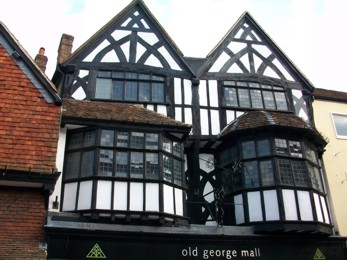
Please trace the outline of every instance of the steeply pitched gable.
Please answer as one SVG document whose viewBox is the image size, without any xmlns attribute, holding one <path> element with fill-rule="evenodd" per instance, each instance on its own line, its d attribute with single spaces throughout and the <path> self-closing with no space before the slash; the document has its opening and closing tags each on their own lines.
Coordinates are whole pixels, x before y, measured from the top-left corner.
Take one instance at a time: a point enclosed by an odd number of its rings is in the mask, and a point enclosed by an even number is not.
<svg viewBox="0 0 347 260">
<path fill-rule="evenodd" d="M 61 112 L 60 99 L 53 88 L 53 86 L 45 76 L 40 72 L 38 68 L 4 25 L 0 23 L 0 116 L 2 119 L 0 125 L 0 168 L 5 174 L 0 177 L 6 178 L 8 171 L 17 171 L 29 173 L 50 174 L 55 171 L 55 164 Z"/>
<path fill-rule="evenodd" d="M 66 60 L 63 64 L 74 63 L 115 63 L 126 64 L 128 63 L 140 65 L 152 66 L 156 68 L 161 68 L 166 71 L 176 71 L 192 74 L 182 57 L 183 56 L 181 52 L 152 14 L 141 0 L 134 0 L 121 12 L 102 28 Z"/>
<path fill-rule="evenodd" d="M 207 57 L 207 60 L 200 70 L 198 75 L 209 74 L 222 74 L 226 75 L 230 74 L 251 75 L 270 77 L 290 82 L 298 82 L 312 88 L 312 85 L 279 48 L 256 22 L 249 13 L 245 12 L 236 23 L 228 32 L 220 42 L 211 52 Z"/>
</svg>

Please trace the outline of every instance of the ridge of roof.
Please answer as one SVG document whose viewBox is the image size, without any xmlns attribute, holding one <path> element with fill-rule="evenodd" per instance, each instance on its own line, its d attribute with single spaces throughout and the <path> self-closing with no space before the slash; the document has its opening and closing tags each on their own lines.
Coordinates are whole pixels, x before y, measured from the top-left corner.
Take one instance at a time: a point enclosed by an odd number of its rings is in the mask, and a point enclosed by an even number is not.
<svg viewBox="0 0 347 260">
<path fill-rule="evenodd" d="M 91 120 L 98 120 L 118 122 L 125 122 L 135 124 L 145 124 L 184 128 L 190 129 L 191 125 L 181 122 L 154 111 L 149 110 L 140 105 L 128 104 L 112 102 L 76 100 L 70 99 L 63 99 L 63 118 L 77 118 Z"/>
<path fill-rule="evenodd" d="M 50 80 L 46 74 L 40 69 L 33 59 L 8 28 L 1 20 L 0 23 L 0 33 L 3 33 L 5 38 L 11 46 L 11 50 L 12 48 L 14 52 L 8 53 L 12 56 L 16 55 L 15 51 L 23 61 L 25 65 L 29 67 L 34 75 L 38 80 L 45 88 L 51 96 L 56 104 L 61 104 L 61 100 L 58 94 L 55 86 Z M 36 82 L 30 75 L 26 75 L 36 88 Z M 9 46 L 4 46 L 7 51 L 10 52 Z M 18 62 L 15 57 L 14 59 L 17 64 Z M 41 92 L 39 88 L 37 89 Z"/>
<path fill-rule="evenodd" d="M 347 92 L 332 90 L 320 88 L 315 88 L 312 95 L 313 95 L 315 99 L 322 100 L 332 101 L 341 102 L 346 102 L 347 104 Z"/>
</svg>

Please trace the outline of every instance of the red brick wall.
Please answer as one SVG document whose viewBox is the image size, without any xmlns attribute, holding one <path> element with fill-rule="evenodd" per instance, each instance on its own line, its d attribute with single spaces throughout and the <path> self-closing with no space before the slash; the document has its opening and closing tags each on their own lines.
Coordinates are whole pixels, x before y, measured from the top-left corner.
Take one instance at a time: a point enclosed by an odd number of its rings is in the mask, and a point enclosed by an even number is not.
<svg viewBox="0 0 347 260">
<path fill-rule="evenodd" d="M 61 107 L 53 103 L 47 103 L 41 94 L 27 77 L 12 59 L 12 58 L 0 44 L 0 116 L 1 120 L 0 125 L 0 169 L 6 168 L 10 170 L 30 171 L 44 173 L 50 173 L 55 166 L 56 153 L 60 122 Z"/>
<path fill-rule="evenodd" d="M 41 190 L 17 188 L 8 188 L 0 187 L 0 259 L 46 259 L 46 254 L 45 250 L 39 248 L 39 242 L 44 240 L 44 231 L 43 227 L 45 222 L 44 195 Z"/>
</svg>

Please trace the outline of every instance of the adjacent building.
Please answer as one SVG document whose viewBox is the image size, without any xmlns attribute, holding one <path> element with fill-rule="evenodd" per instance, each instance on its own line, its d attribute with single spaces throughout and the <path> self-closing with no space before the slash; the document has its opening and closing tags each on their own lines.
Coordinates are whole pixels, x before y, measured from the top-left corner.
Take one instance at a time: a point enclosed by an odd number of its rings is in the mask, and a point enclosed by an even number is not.
<svg viewBox="0 0 347 260">
<path fill-rule="evenodd" d="M 345 207 L 345 200 L 347 193 L 346 185 L 347 183 L 347 169 L 346 165 L 347 147 L 347 93 L 343 92 L 316 88 L 313 93 L 314 97 L 313 108 L 314 106 L 315 123 L 320 132 L 330 141 L 325 148 L 324 157 L 324 164 L 326 172 L 327 181 L 330 193 L 330 198 L 332 202 L 335 221 L 335 229 L 338 235 L 347 236 L 347 211 Z"/>
<path fill-rule="evenodd" d="M 312 102 L 313 86 L 246 11 L 211 52 L 204 58 L 185 57 L 142 0 L 135 0 L 71 54 L 73 36 L 63 35 L 59 48 L 58 65 L 52 80 L 63 100 L 63 110 L 58 151 L 58 169 L 62 171 L 56 191 L 51 197 L 49 205 L 51 210 L 46 227 L 49 259 L 85 259 L 89 258 L 122 259 L 257 259 L 344 259 L 346 255 L 346 238 L 334 236 L 334 227 L 322 159 L 327 140 L 315 129 Z"/>
<path fill-rule="evenodd" d="M 5 25 L 0 22 L 0 115 L 1 119 L 0 128 L 0 224 L 1 228 L 0 237 L 0 259 L 46 259 L 46 246 L 44 228 L 47 217 L 47 208 L 49 196 L 53 191 L 59 173 L 56 168 L 56 156 L 61 114 L 61 100 L 56 91 L 54 86 L 21 46 Z"/>
</svg>

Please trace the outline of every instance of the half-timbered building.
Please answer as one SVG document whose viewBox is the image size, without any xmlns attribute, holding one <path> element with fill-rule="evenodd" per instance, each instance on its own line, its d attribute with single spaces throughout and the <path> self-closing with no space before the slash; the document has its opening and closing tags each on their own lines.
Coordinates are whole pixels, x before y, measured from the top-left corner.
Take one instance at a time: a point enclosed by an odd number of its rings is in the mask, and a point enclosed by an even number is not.
<svg viewBox="0 0 347 260">
<path fill-rule="evenodd" d="M 46 227 L 49 242 L 48 255 L 53 258 L 95 257 L 132 259 L 148 253 L 148 259 L 223 258 L 297 259 L 344 256 L 344 240 L 333 237 L 333 227 L 321 159 L 327 142 L 315 128 L 311 103 L 313 86 L 261 28 L 248 12 L 244 13 L 211 52 L 204 58 L 186 58 L 170 37 L 141 0 L 135 0 L 71 54 L 73 36 L 63 35 L 59 50 L 58 65 L 53 79 L 64 101 L 61 134 L 61 160 L 62 170 L 61 187 L 53 197 L 60 201 L 59 212 L 53 215 Z M 290 234 L 293 238 L 285 238 L 282 234 Z M 305 253 L 300 249 L 305 244 Z"/>
</svg>

